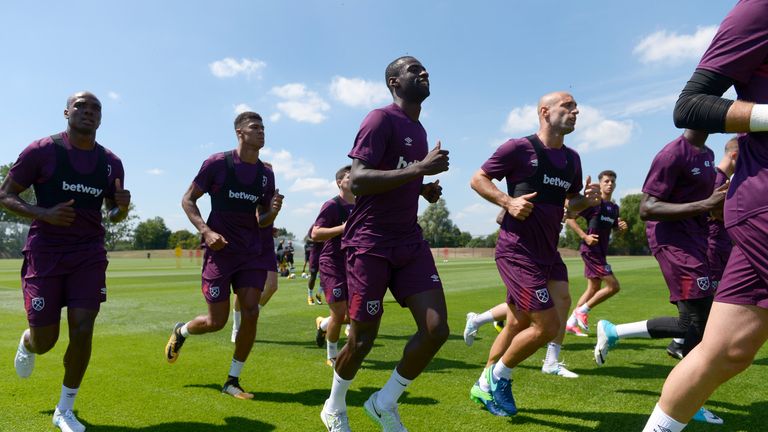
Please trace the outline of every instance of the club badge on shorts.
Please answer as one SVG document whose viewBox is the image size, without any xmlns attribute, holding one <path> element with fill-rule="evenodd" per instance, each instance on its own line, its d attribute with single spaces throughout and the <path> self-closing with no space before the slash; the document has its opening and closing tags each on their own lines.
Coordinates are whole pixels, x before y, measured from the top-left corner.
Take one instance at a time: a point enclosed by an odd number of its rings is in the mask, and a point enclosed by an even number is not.
<svg viewBox="0 0 768 432">
<path fill-rule="evenodd" d="M 217 298 L 219 295 L 220 294 L 220 290 L 218 286 L 213 286 L 209 288 L 209 295 L 214 298 Z"/>
<path fill-rule="evenodd" d="M 536 290 L 536 295 L 538 300 L 542 303 L 546 303 L 548 302 L 550 297 L 549 296 L 548 290 L 545 288 L 541 288 L 543 289 Z"/>
<path fill-rule="evenodd" d="M 332 290 L 333 295 L 335 298 L 339 298 L 341 295 L 341 289 L 339 288 L 333 288 L 333 292 Z"/>
<path fill-rule="evenodd" d="M 697 284 L 700 290 L 705 291 L 709 289 L 710 287 L 710 281 L 708 277 L 699 277 L 701 278 L 697 278 Z"/>
<path fill-rule="evenodd" d="M 371 315 L 376 315 L 378 312 L 380 308 L 380 301 L 378 300 L 374 300 L 372 301 L 368 301 L 367 304 L 367 312 Z"/>
<path fill-rule="evenodd" d="M 32 298 L 31 303 L 32 308 L 36 311 L 41 311 L 45 306 L 45 299 L 42 297 L 35 297 L 37 298 Z"/>
</svg>

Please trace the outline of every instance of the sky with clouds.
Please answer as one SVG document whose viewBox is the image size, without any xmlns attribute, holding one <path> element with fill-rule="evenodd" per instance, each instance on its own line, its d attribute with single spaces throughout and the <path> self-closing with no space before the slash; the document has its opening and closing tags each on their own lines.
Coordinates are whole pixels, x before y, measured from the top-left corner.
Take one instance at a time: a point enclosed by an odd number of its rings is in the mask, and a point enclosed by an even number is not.
<svg viewBox="0 0 768 432">
<path fill-rule="evenodd" d="M 0 108 L 5 127 L 0 130 L 0 163 L 11 163 L 29 142 L 66 128 L 62 113 L 69 93 L 89 89 L 103 100 L 103 120 L 97 140 L 121 157 L 137 211 L 142 220 L 160 215 L 171 229 L 193 229 L 180 208 L 181 197 L 207 156 L 237 146 L 232 122 L 237 113 L 250 109 L 264 116 L 267 143 L 261 158 L 274 164 L 277 185 L 287 198 L 277 224 L 302 237 L 323 202 L 337 192 L 332 176 L 345 163 L 360 123 L 370 109 L 392 102 L 383 79 L 386 64 L 404 54 L 417 56 L 429 70 L 432 94 L 425 102 L 421 118 L 432 144 L 439 139 L 450 152 L 451 170 L 438 176 L 453 220 L 461 229 L 480 236 L 494 231 L 496 209 L 470 190 L 469 178 L 503 141 L 537 131 L 536 104 L 540 95 L 557 90 L 571 91 L 581 107 L 576 129 L 565 142 L 580 152 L 585 176 L 609 168 L 618 172 L 617 197 L 639 191 L 654 153 L 681 133 L 671 124 L 674 102 L 723 18 L 736 1 L 649 0 L 641 4 L 610 1 L 488 1 L 475 4 L 452 2 L 306 0 L 294 2 L 236 1 L 198 2 L 136 0 L 131 2 L 9 2 L 0 15 L 2 82 L 6 101 Z M 726 136 L 712 136 L 708 142 L 719 159 Z M 210 205 L 204 198 L 199 205 L 206 213 Z"/>
</svg>

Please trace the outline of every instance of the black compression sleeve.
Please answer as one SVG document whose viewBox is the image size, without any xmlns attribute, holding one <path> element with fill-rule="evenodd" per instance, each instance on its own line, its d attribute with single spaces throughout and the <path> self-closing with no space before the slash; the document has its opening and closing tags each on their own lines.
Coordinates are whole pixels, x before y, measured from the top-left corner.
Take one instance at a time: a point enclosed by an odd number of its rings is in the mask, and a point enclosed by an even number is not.
<svg viewBox="0 0 768 432">
<path fill-rule="evenodd" d="M 734 101 L 722 98 L 722 94 L 733 85 L 734 80 L 718 73 L 703 69 L 697 69 L 680 94 L 674 109 L 674 122 L 676 127 L 704 131 L 712 133 L 719 132 L 725 132 L 725 121 L 727 112 Z"/>
</svg>

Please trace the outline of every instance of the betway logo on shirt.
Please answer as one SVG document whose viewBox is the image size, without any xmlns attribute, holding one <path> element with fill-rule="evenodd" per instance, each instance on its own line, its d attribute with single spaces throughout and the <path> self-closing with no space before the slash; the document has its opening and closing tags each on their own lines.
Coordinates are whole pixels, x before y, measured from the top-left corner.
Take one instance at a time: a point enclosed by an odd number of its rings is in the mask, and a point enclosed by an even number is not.
<svg viewBox="0 0 768 432">
<path fill-rule="evenodd" d="M 91 187 L 81 184 L 67 183 L 66 181 L 62 181 L 62 191 L 69 191 L 87 194 L 89 195 L 93 195 L 94 197 L 98 197 L 102 194 L 103 190 L 97 188 Z"/>
<path fill-rule="evenodd" d="M 407 167 L 411 165 L 416 162 L 420 162 L 417 160 L 411 161 L 409 162 L 405 160 L 403 156 L 400 156 L 396 169 L 402 169 Z"/>
<path fill-rule="evenodd" d="M 550 177 L 545 173 L 543 177 L 543 185 L 550 185 L 558 187 L 562 187 L 563 189 L 567 190 L 571 187 L 571 182 L 563 180 L 558 177 Z"/>
<path fill-rule="evenodd" d="M 235 192 L 229 189 L 228 194 L 229 198 L 236 199 L 241 199 L 246 200 L 252 202 L 252 203 L 257 201 L 259 197 L 255 195 L 249 194 L 245 192 Z"/>
<path fill-rule="evenodd" d="M 608 222 L 612 224 L 615 222 L 615 219 L 604 215 L 601 215 L 600 218 L 601 221 Z"/>
</svg>

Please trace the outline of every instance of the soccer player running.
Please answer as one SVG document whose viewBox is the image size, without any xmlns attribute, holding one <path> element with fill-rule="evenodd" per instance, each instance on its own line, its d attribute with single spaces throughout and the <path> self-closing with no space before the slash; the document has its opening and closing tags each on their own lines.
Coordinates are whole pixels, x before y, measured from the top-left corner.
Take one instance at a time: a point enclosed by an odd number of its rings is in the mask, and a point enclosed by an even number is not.
<svg viewBox="0 0 768 432">
<path fill-rule="evenodd" d="M 717 217 L 711 217 L 708 222 L 709 230 L 707 256 L 711 279 L 712 288 L 716 292 L 725 269 L 726 264 L 732 251 L 733 243 L 726 230 L 725 225 L 722 219 L 722 213 L 718 213 Z M 735 171 L 736 162 L 738 157 L 738 140 L 735 136 L 727 142 L 724 149 L 724 154 L 721 160 L 717 166 L 717 173 L 715 181 L 715 189 L 726 183 L 731 177 Z"/>
<path fill-rule="evenodd" d="M 127 217 L 131 194 L 123 188 L 124 172 L 122 163 L 118 157 L 96 142 L 96 132 L 101 123 L 102 106 L 98 98 L 89 92 L 78 92 L 68 98 L 64 115 L 67 120 L 67 131 L 35 141 L 23 150 L 0 187 L 0 204 L 11 212 L 32 219 L 27 240 L 23 249 L 22 287 L 29 328 L 22 333 L 14 360 L 16 372 L 21 378 L 28 378 L 33 371 L 36 356 L 50 351 L 56 344 L 60 331 L 61 309 L 66 306 L 69 341 L 64 357 L 64 375 L 59 401 L 53 413 L 53 424 L 65 432 L 83 432 L 85 428 L 74 415 L 73 406 L 90 359 L 95 320 L 107 293 L 105 273 L 108 264 L 104 244 L 104 229 L 102 225 L 102 205 L 108 209 L 107 215 L 111 222 L 118 222 Z M 27 202 L 19 195 L 31 186 L 35 189 L 36 205 Z"/>
<path fill-rule="evenodd" d="M 643 431 L 663 430 L 678 432 L 720 385 L 750 366 L 756 354 L 768 337 L 768 235 L 765 230 L 768 223 L 768 195 L 765 190 L 768 179 L 768 134 L 760 132 L 768 132 L 768 63 L 768 0 L 740 0 L 725 18 L 693 75 L 681 93 L 675 108 L 675 124 L 679 126 L 711 132 L 739 132 L 739 157 L 724 206 L 725 226 L 734 246 L 717 290 L 703 339 L 700 344 L 675 367 L 665 382 L 660 398 Z M 737 101 L 723 99 L 722 94 L 733 85 L 737 91 Z"/>
<path fill-rule="evenodd" d="M 319 259 L 319 269 L 322 286 L 330 311 L 330 316 L 325 319 L 318 317 L 316 323 L 318 329 L 324 333 L 327 352 L 327 365 L 334 366 L 338 353 L 338 343 L 341 327 L 346 319 L 348 292 L 345 263 L 347 258 L 341 248 L 341 239 L 347 219 L 355 204 L 355 197 L 350 188 L 350 174 L 351 166 L 345 166 L 338 170 L 335 176 L 339 194 L 323 204 L 311 231 L 311 237 L 312 241 L 322 242 L 322 248 Z"/>
<path fill-rule="evenodd" d="M 235 150 L 214 154 L 206 160 L 182 199 L 182 206 L 189 219 L 202 235 L 203 246 L 206 250 L 202 273 L 202 291 L 208 306 L 208 313 L 197 317 L 186 323 L 176 323 L 165 350 L 168 363 L 175 362 L 185 341 L 189 336 L 218 331 L 224 327 L 228 319 L 230 304 L 230 285 L 238 297 L 241 308 L 241 323 L 236 337 L 235 348 L 227 380 L 221 391 L 240 399 L 251 399 L 253 395 L 244 391 L 239 382 L 241 371 L 254 343 L 259 312 L 259 303 L 268 273 L 258 262 L 262 251 L 261 227 L 270 227 L 281 208 L 283 198 L 274 187 L 274 172 L 259 160 L 259 151 L 264 145 L 264 128 L 261 116 L 253 112 L 244 112 L 237 116 L 234 123 L 238 144 Z M 211 211 L 207 221 L 203 220 L 196 202 L 206 192 L 211 198 Z"/>
<path fill-rule="evenodd" d="M 564 376 L 566 371 L 557 361 L 564 334 L 565 323 L 570 306 L 567 270 L 557 250 L 558 239 L 565 205 L 573 212 L 600 204 L 598 184 L 592 184 L 587 176 L 584 196 L 579 194 L 582 187 L 580 158 L 576 152 L 564 145 L 564 137 L 574 130 L 579 111 L 574 97 L 564 92 L 554 92 L 541 97 L 537 109 L 540 126 L 537 134 L 519 139 L 512 139 L 501 145 L 473 176 L 471 186 L 480 196 L 506 210 L 502 224 L 496 249 L 496 264 L 507 291 L 506 299 L 508 306 L 506 325 L 493 344 L 486 367 L 471 391 L 471 399 L 482 404 L 494 415 L 516 415 L 517 409 L 511 389 L 512 369 L 543 346 L 548 346 L 545 367 L 551 367 L 553 373 Z M 499 190 L 492 181 L 506 179 L 508 194 Z"/>
<path fill-rule="evenodd" d="M 426 367 L 448 337 L 447 312 L 442 285 L 430 250 L 417 223 L 418 200 L 421 195 L 430 203 L 436 202 L 442 194 L 438 181 L 422 184 L 423 177 L 447 171 L 449 166 L 448 151 L 441 148 L 440 141 L 430 152 L 425 129 L 418 120 L 422 103 L 430 94 L 428 74 L 424 66 L 415 58 L 406 55 L 391 62 L 385 71 L 386 83 L 394 99 L 394 104 L 370 112 L 363 122 L 349 156 L 353 159 L 350 177 L 352 192 L 357 196 L 355 207 L 345 227 L 341 243 L 347 254 L 348 305 L 351 329 L 347 343 L 337 356 L 331 393 L 321 412 L 321 418 L 329 431 L 349 431 L 345 393 L 374 343 L 383 312 L 383 298 L 388 288 L 400 305 L 409 308 L 418 330 L 407 343 L 400 361 L 384 387 L 371 395 L 364 405 L 366 413 L 386 431 L 406 431 L 399 418 L 397 401 L 407 387 Z"/>
<path fill-rule="evenodd" d="M 598 176 L 601 199 L 600 205 L 586 209 L 578 215 L 584 218 L 588 222 L 587 232 L 581 229 L 575 218 L 566 218 L 566 224 L 582 239 L 579 250 L 581 257 L 584 262 L 584 275 L 587 280 L 587 288 L 578 301 L 566 324 L 566 332 L 578 336 L 588 336 L 584 331 L 589 331 L 588 314 L 593 308 L 619 292 L 620 285 L 606 259 L 612 230 L 626 231 L 628 227 L 625 221 L 621 220 L 619 216 L 619 206 L 612 201 L 612 195 L 615 189 L 617 177 L 615 171 L 607 170 L 601 172 Z M 601 287 L 604 281 L 606 286 Z"/>
</svg>

